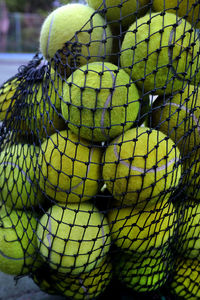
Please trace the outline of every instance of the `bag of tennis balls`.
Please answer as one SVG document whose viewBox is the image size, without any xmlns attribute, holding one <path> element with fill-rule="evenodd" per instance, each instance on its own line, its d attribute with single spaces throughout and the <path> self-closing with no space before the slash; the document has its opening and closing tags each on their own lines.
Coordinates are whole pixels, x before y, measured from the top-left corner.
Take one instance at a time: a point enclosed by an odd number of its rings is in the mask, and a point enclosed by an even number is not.
<svg viewBox="0 0 200 300">
<path fill-rule="evenodd" d="M 38 55 L 26 66 L 20 69 L 12 104 L 5 100 L 0 110 L 4 111 L 0 136 L 2 157 L 9 151 L 8 167 L 4 165 L 2 173 L 1 203 L 8 209 L 9 197 L 15 197 L 15 211 L 21 210 L 28 217 L 36 212 L 38 225 L 27 232 L 42 262 L 33 272 L 34 263 L 27 262 L 28 273 L 36 274 L 35 280 L 40 282 L 43 290 L 76 299 L 104 297 L 103 293 L 112 282 L 110 277 L 117 276 L 118 282 L 135 293 L 158 293 L 161 288 L 169 286 L 169 281 L 176 270 L 172 262 L 180 253 L 184 259 L 190 254 L 198 257 L 198 216 L 183 204 L 190 200 L 198 202 L 198 168 L 198 126 L 198 103 L 195 99 L 199 80 L 199 41 L 198 32 L 186 16 L 182 19 L 165 9 L 155 13 L 151 1 L 136 1 L 132 0 L 92 2 L 88 5 L 72 4 L 61 6 L 48 15 L 41 29 L 40 40 L 41 60 Z M 164 105 L 175 100 L 176 95 L 181 95 L 188 110 L 178 108 L 167 111 L 164 121 L 160 115 Z M 181 136 L 171 136 L 169 130 L 162 132 L 163 121 L 178 133 L 181 129 Z M 14 88 L 4 84 L 0 93 L 8 99 Z M 29 158 L 18 151 L 19 147 L 31 149 Z M 183 151 L 177 141 L 183 139 L 188 151 Z M 32 186 L 36 189 L 36 205 L 32 201 Z M 24 246 L 23 236 L 20 236 L 16 249 Z M 18 197 L 23 205 L 20 209 L 16 207 Z M 18 224 L 13 222 L 13 231 L 18 231 Z M 111 259 L 112 265 L 105 263 L 107 256 Z M 41 202 L 37 192 L 46 198 Z M 176 113 L 183 118 L 178 123 Z M 89 6 L 100 4 L 96 10 Z M 187 288 L 193 287 L 190 279 Z M 160 97 L 154 102 L 154 98 L 158 93 Z M 118 13 L 110 17 L 109 12 Z M 156 125 L 152 123 L 154 113 Z M 199 22 L 194 15 L 194 23 Z M 49 276 L 44 276 L 45 270 Z M 194 90 L 189 89 L 193 84 Z"/>
</svg>

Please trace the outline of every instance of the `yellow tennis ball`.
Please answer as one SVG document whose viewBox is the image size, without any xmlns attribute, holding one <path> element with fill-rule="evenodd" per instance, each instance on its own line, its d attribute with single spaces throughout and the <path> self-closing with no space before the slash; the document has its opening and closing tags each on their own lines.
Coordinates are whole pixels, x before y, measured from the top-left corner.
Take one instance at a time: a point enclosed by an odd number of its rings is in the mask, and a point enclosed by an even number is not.
<svg viewBox="0 0 200 300">
<path fill-rule="evenodd" d="M 76 300 L 87 299 L 94 299 L 102 294 L 106 289 L 110 282 L 112 278 L 112 272 L 113 268 L 109 258 L 106 257 L 102 262 L 88 273 L 83 273 L 79 275 L 69 275 L 62 280 L 56 281 L 55 285 L 59 292 L 63 295 L 71 298 Z"/>
<path fill-rule="evenodd" d="M 67 83 L 55 72 L 51 70 L 49 76 L 46 74 L 43 80 L 36 82 L 32 85 L 27 85 L 27 89 L 23 99 L 24 103 L 21 113 L 25 120 L 25 127 L 36 136 L 40 139 L 43 139 L 56 132 L 62 130 L 66 128 L 65 122 L 61 115 L 61 97 L 62 99 L 64 89 L 67 87 Z"/>
<path fill-rule="evenodd" d="M 68 79 L 68 88 L 65 89 L 64 94 L 64 99 L 61 104 L 62 113 L 67 122 L 69 127 L 74 133 L 92 141 L 105 141 L 114 138 L 132 126 L 137 117 L 139 109 L 139 103 L 138 99 L 140 98 L 136 85 L 130 82 L 130 77 L 124 70 L 120 70 L 116 65 L 109 63 L 95 62 L 84 66 L 74 72 Z"/>
<path fill-rule="evenodd" d="M 82 139 L 75 135 L 70 130 L 66 130 L 54 134 L 44 141 L 41 147 L 37 170 L 37 176 L 40 187 L 48 196 L 60 202 L 76 202 L 88 200 L 97 194 L 100 186 L 101 172 L 101 161 L 102 153 L 100 147 L 93 147 L 90 143 L 83 139 Z"/>
<path fill-rule="evenodd" d="M 109 57 L 112 47 L 112 35 L 109 27 L 106 22 L 94 9 L 82 4 L 69 4 L 60 7 L 53 11 L 45 20 L 42 26 L 40 36 L 40 49 L 44 56 L 49 60 L 55 58 L 55 62 L 52 62 L 53 66 L 60 65 L 60 70 L 65 69 L 66 74 L 70 74 L 72 71 L 89 62 L 103 60 Z M 62 50 L 55 56 L 55 55 L 58 50 Z"/>
<path fill-rule="evenodd" d="M 151 116 L 151 121 L 152 127 L 156 129 L 161 131 L 168 136 L 175 142 L 179 149 L 182 155 L 186 154 L 191 152 L 194 147 L 200 145 L 200 131 L 199 120 L 200 114 L 199 110 L 200 102 L 200 89 L 192 85 L 188 85 L 184 90 L 175 94 L 171 97 L 164 98 L 161 96 L 157 98 L 153 104 L 153 108 Z"/>
<path fill-rule="evenodd" d="M 177 252 L 183 257 L 191 259 L 199 259 L 200 261 L 200 204 L 196 203 L 191 199 L 187 201 L 185 205 L 181 205 L 179 209 L 180 210 L 179 215 L 180 213 L 180 220 L 178 228 L 178 235 Z"/>
<path fill-rule="evenodd" d="M 42 217 L 38 225 L 37 231 L 38 243 L 38 247 L 40 250 L 41 255 L 48 264 L 54 269 L 61 273 L 69 273 L 74 275 L 90 271 L 98 265 L 109 251 L 111 242 L 109 226 L 106 216 L 99 211 L 91 202 L 84 202 L 79 204 L 75 203 L 61 206 L 55 205 L 50 208 Z"/>
<path fill-rule="evenodd" d="M 176 264 L 176 268 L 174 272 L 173 277 L 170 282 L 171 282 L 170 287 L 170 291 L 174 294 L 185 299 L 191 300 L 195 300 L 200 298 L 200 291 L 199 287 L 200 283 L 200 265 L 198 260 L 196 259 L 186 259 L 179 257 L 177 260 Z"/>
<path fill-rule="evenodd" d="M 180 0 L 182 1 L 176 0 L 172 0 L 168 1 L 162 0 L 154 0 L 153 3 L 153 9 L 156 11 L 164 11 L 176 14 L 181 17 L 184 17 L 188 21 L 194 26 L 196 27 L 200 27 L 200 17 L 199 13 L 200 7 L 199 1 L 195 0 Z"/>
<path fill-rule="evenodd" d="M 39 260 L 37 260 L 37 239 L 35 234 L 37 225 L 36 219 L 30 214 L 24 211 L 20 210 L 8 209 L 3 206 L 0 210 L 0 270 L 5 273 L 13 275 L 19 275 L 26 274 L 35 268 L 39 266 Z"/>
<path fill-rule="evenodd" d="M 114 264 L 115 269 L 114 269 L 117 276 L 119 280 L 125 284 L 125 286 L 130 288 L 135 291 L 140 292 L 148 292 L 156 290 L 164 285 L 168 277 L 170 272 L 170 268 L 169 263 L 166 258 L 160 257 L 159 259 L 153 257 L 141 258 L 136 260 L 132 255 L 124 253 L 120 253 L 117 260 L 115 266 Z"/>
<path fill-rule="evenodd" d="M 144 16 L 131 25 L 124 38 L 121 50 L 121 66 L 126 70 L 141 89 L 144 88 L 145 91 L 150 91 L 156 95 L 169 94 L 182 89 L 188 79 L 193 83 L 198 81 L 196 74 L 199 76 L 199 71 L 198 63 L 200 43 L 197 34 L 188 22 L 183 19 L 178 19 L 173 13 L 165 13 L 164 15 L 156 13 L 151 13 Z"/>
<path fill-rule="evenodd" d="M 5 148 L 0 154 L 0 202 L 14 209 L 30 208 L 33 206 L 38 206 L 41 202 L 42 204 L 44 199 L 37 185 L 37 180 L 36 182 L 35 175 L 37 162 L 39 150 L 39 147 L 33 145 L 23 144 L 15 144 Z"/>
<path fill-rule="evenodd" d="M 145 209 L 140 211 L 132 207 L 123 208 L 119 208 L 113 209 L 108 212 L 108 221 L 110 226 L 111 236 L 114 243 L 120 248 L 126 251 L 144 254 L 150 251 L 155 254 L 161 249 L 168 247 L 171 242 L 174 235 L 174 232 L 177 226 L 177 214 L 174 207 L 172 203 L 169 203 L 165 200 L 157 203 L 153 209 Z"/>
<path fill-rule="evenodd" d="M 19 87 L 20 81 L 18 78 L 14 78 L 14 79 L 8 81 L 0 87 L 0 121 L 2 121 L 6 118 L 10 118 L 12 108 L 16 100 L 15 95 L 18 85 Z"/>
<path fill-rule="evenodd" d="M 101 9 L 102 11 L 102 15 L 109 21 L 109 25 L 113 27 L 119 27 L 120 23 L 125 28 L 129 27 L 135 20 L 137 15 L 141 17 L 147 11 L 148 7 L 149 0 L 108 0 L 104 1 L 100 0 L 87 0 L 88 5 L 92 7 L 96 10 L 101 13 Z M 104 9 L 106 10 L 104 13 Z"/>
<path fill-rule="evenodd" d="M 182 185 L 185 193 L 191 198 L 198 201 L 200 198 L 200 151 L 197 145 L 197 149 L 195 151 L 191 151 L 188 156 L 189 157 L 185 156 L 182 165 L 183 172 Z"/>
<path fill-rule="evenodd" d="M 169 198 L 172 193 L 176 188 L 179 182 L 181 175 L 181 165 L 179 163 L 180 157 L 180 153 L 173 141 L 164 134 L 156 130 L 145 127 L 138 128 L 133 128 L 128 130 L 123 134 L 110 142 L 102 158 L 103 170 L 102 172 L 104 181 L 109 192 L 118 200 L 126 204 L 136 205 L 141 208 L 154 205 L 159 199 L 165 198 Z"/>
</svg>

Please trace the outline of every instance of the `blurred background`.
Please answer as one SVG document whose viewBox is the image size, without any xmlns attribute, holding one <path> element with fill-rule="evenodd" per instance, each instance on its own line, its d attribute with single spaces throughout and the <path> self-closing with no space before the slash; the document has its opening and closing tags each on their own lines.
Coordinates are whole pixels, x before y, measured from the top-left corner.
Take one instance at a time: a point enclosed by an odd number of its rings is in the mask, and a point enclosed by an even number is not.
<svg viewBox="0 0 200 300">
<path fill-rule="evenodd" d="M 46 16 L 54 9 L 62 5 L 70 3 L 84 3 L 84 0 L 75 1 L 63 0 L 34 0 L 30 1 L 24 0 L 0 0 L 0 85 L 12 76 L 16 74 L 19 67 L 20 66 L 27 63 L 39 49 L 39 38 L 41 26 Z"/>
</svg>

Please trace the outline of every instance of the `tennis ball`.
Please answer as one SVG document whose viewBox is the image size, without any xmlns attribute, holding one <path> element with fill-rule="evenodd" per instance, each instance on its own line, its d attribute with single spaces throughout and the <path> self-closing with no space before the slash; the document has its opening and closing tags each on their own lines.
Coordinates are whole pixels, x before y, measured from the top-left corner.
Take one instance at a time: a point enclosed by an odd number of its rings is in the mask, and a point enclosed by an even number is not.
<svg viewBox="0 0 200 300">
<path fill-rule="evenodd" d="M 76 202 L 88 200 L 97 194 L 101 177 L 101 158 L 102 156 L 100 147 L 94 147 L 88 142 L 75 135 L 69 130 L 65 130 L 54 134 L 44 141 L 41 147 L 37 170 L 37 179 L 41 188 L 47 195 L 60 202 Z"/>
<path fill-rule="evenodd" d="M 108 213 L 108 221 L 110 226 L 111 236 L 114 243 L 120 248 L 128 252 L 133 252 L 144 254 L 150 251 L 155 254 L 161 248 L 166 248 L 170 243 L 174 235 L 175 230 L 177 225 L 177 214 L 174 207 L 172 203 L 169 203 L 165 200 L 157 203 L 153 209 L 145 209 L 141 211 L 138 210 L 133 207 L 119 208 L 112 209 Z"/>
<path fill-rule="evenodd" d="M 2 121 L 6 118 L 10 118 L 11 114 L 11 110 L 16 100 L 15 95 L 18 85 L 19 87 L 20 81 L 18 78 L 14 78 L 6 82 L 6 83 L 1 86 L 0 91 L 0 121 Z"/>
<path fill-rule="evenodd" d="M 85 5 L 76 3 L 78 4 L 70 4 L 62 6 L 53 11 L 45 20 L 42 26 L 40 36 L 40 48 L 42 53 L 46 59 L 50 60 L 54 57 L 54 62 L 51 63 L 55 69 L 59 65 L 61 71 L 68 75 L 74 70 L 87 63 L 88 62 L 105 60 L 104 59 L 109 57 L 112 47 L 112 34 L 109 27 L 103 18 L 91 8 Z M 61 51 L 57 53 L 58 49 Z"/>
<path fill-rule="evenodd" d="M 126 70 L 141 89 L 144 88 L 145 91 L 150 91 L 156 95 L 169 94 L 183 88 L 187 80 L 191 80 L 191 83 L 197 81 L 196 74 L 199 76 L 198 67 L 198 63 L 200 42 L 197 34 L 188 22 L 182 19 L 178 19 L 175 14 L 167 13 L 163 15 L 156 13 L 146 15 L 130 26 L 123 40 L 121 51 L 121 66 Z"/>
<path fill-rule="evenodd" d="M 156 130 L 145 127 L 141 127 L 139 128 L 133 128 L 128 130 L 123 134 L 112 141 L 106 149 L 102 159 L 103 168 L 102 172 L 103 178 L 107 188 L 114 198 L 128 205 L 137 205 L 138 208 L 146 207 L 154 205 L 159 199 L 165 198 L 169 198 L 178 185 L 181 176 L 180 153 L 173 141 L 161 132 Z"/>
<path fill-rule="evenodd" d="M 191 152 L 194 147 L 200 144 L 200 131 L 199 120 L 200 114 L 199 110 L 200 102 L 200 89 L 197 89 L 194 85 L 189 85 L 182 91 L 176 93 L 171 97 L 164 98 L 161 96 L 157 98 L 153 104 L 152 112 L 151 116 L 152 120 L 152 127 L 163 132 L 168 136 L 175 142 L 179 149 L 182 155 L 186 154 Z"/>
<path fill-rule="evenodd" d="M 180 0 L 182 1 L 174 0 L 167 1 L 163 0 L 154 0 L 153 3 L 153 9 L 156 11 L 164 11 L 176 14 L 181 17 L 183 17 L 194 26 L 199 27 L 200 27 L 200 22 L 199 24 L 200 18 L 199 12 L 200 8 L 200 3 L 196 0 Z"/>
<path fill-rule="evenodd" d="M 115 272 L 119 280 L 125 284 L 128 287 L 138 292 L 148 292 L 156 290 L 164 285 L 169 275 L 169 268 L 170 270 L 169 264 L 166 258 L 160 257 L 159 259 L 151 257 L 143 259 L 143 258 L 139 260 L 135 260 L 131 255 L 125 253 L 120 255 L 115 265 Z"/>
<path fill-rule="evenodd" d="M 61 273 L 69 273 L 75 275 L 86 272 L 88 272 L 98 265 L 103 259 L 109 250 L 111 242 L 108 222 L 106 217 L 90 202 L 85 202 L 81 203 L 74 203 L 61 206 L 55 205 L 50 208 L 42 217 L 38 225 L 37 231 L 38 245 L 41 254 L 45 261 L 54 269 Z"/>
<path fill-rule="evenodd" d="M 199 287 L 200 283 L 200 265 L 198 260 L 196 259 L 186 259 L 179 257 L 176 264 L 176 268 L 174 272 L 172 280 L 171 279 L 170 291 L 174 294 L 185 299 L 194 300 L 199 299 L 200 295 L 200 291 Z"/>
<path fill-rule="evenodd" d="M 56 287 L 63 296 L 69 297 L 76 300 L 87 299 L 94 299 L 105 291 L 110 282 L 112 278 L 112 272 L 113 268 L 111 263 L 107 257 L 100 263 L 100 264 L 89 272 L 74 276 L 69 274 L 64 280 L 56 281 Z"/>
<path fill-rule="evenodd" d="M 197 145 L 197 149 L 189 153 L 188 158 L 186 155 L 185 157 L 182 164 L 183 173 L 182 184 L 184 191 L 187 195 L 188 197 L 198 201 L 199 203 L 200 195 L 200 172 L 200 152 L 198 147 Z"/>
<path fill-rule="evenodd" d="M 148 4 L 149 0 L 138 0 L 140 1 L 134 0 L 104 0 L 106 1 L 98 0 L 87 0 L 88 5 L 92 7 L 100 13 L 102 9 L 102 15 L 109 21 L 109 25 L 113 27 L 119 27 L 120 23 L 125 28 L 129 27 L 135 20 L 137 15 L 138 16 L 144 15 L 148 8 L 147 4 Z"/>
<path fill-rule="evenodd" d="M 37 225 L 36 219 L 30 214 L 21 210 L 8 209 L 3 206 L 0 210 L 0 271 L 8 274 L 15 275 L 20 275 L 29 273 L 30 270 L 36 268 L 39 264 L 39 260 L 37 260 L 37 240 L 35 232 Z"/>
<path fill-rule="evenodd" d="M 23 99 L 24 103 L 22 110 L 22 115 L 25 119 L 25 127 L 36 136 L 40 139 L 43 139 L 49 136 L 55 132 L 62 130 L 66 128 L 65 122 L 61 115 L 61 99 L 63 95 L 63 92 L 67 85 L 67 83 L 55 72 L 51 70 L 50 75 L 46 74 L 43 80 L 37 81 L 34 84 L 27 87 L 26 92 Z"/>
<path fill-rule="evenodd" d="M 189 258 L 192 259 L 199 259 L 200 261 L 200 204 L 196 203 L 191 199 L 182 207 L 179 208 L 181 216 L 178 228 L 178 237 L 177 250 L 179 254 L 183 257 Z"/>
<path fill-rule="evenodd" d="M 0 154 L 0 187 L 1 191 L 0 196 L 0 202 L 12 208 L 17 209 L 28 208 L 39 205 L 39 203 L 43 203 L 43 198 L 39 189 L 36 183 L 35 176 L 36 166 L 39 152 L 39 148 L 33 145 L 23 144 L 16 144 L 12 146 L 5 148 Z"/>
<path fill-rule="evenodd" d="M 68 87 L 64 92 L 64 100 L 61 104 L 62 112 L 63 116 L 68 123 L 69 128 L 76 134 L 93 141 L 105 141 L 115 137 L 131 127 L 136 119 L 139 109 L 139 93 L 134 83 L 130 83 L 130 77 L 125 71 L 110 63 L 95 62 L 84 66 L 74 72 L 68 79 Z"/>
</svg>

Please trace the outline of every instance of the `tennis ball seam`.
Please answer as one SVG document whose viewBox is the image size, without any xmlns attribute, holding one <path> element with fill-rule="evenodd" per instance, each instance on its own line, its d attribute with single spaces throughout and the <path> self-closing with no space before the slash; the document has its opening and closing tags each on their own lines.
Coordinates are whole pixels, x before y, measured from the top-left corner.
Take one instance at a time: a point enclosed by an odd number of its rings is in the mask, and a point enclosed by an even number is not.
<svg viewBox="0 0 200 300">
<path fill-rule="evenodd" d="M 94 151 L 94 147 L 93 149 L 92 147 L 89 159 L 89 164 L 86 170 L 86 173 L 85 180 L 80 181 L 79 183 L 74 186 L 72 186 L 68 189 L 64 190 L 65 189 L 61 189 L 59 185 L 56 188 L 56 193 L 62 193 L 64 192 L 69 193 L 74 190 L 81 186 L 85 181 L 89 179 L 89 180 L 93 180 L 92 179 L 87 177 L 90 171 L 92 156 Z M 53 191 L 55 191 L 55 187 L 51 185 L 48 181 L 48 179 L 45 183 L 46 186 Z M 90 195 L 86 195 L 85 194 L 83 195 L 88 196 Z M 67 174 L 66 175 L 69 177 Z M 76 177 L 78 177 L 77 175 Z"/>
<path fill-rule="evenodd" d="M 182 110 L 182 109 L 192 117 L 197 126 L 197 129 L 200 136 L 200 130 L 199 121 L 194 114 L 195 113 L 191 113 L 189 109 L 187 109 L 184 105 L 180 105 L 176 103 L 171 102 L 169 103 L 165 103 L 165 106 L 173 106 L 177 107 Z"/>
<path fill-rule="evenodd" d="M 0 165 L 10 165 L 17 168 L 22 174 L 23 175 L 24 175 L 27 181 L 31 184 L 33 184 L 33 181 L 29 178 L 31 177 L 28 177 L 24 170 L 20 167 L 18 167 L 20 166 L 14 163 L 12 163 L 8 161 L 6 162 L 1 162 Z"/>
<path fill-rule="evenodd" d="M 177 73 L 174 67 L 173 66 L 173 47 L 170 47 L 170 45 L 176 45 L 182 48 L 184 48 L 184 46 L 177 43 L 177 41 L 174 42 L 176 43 L 172 43 L 172 40 L 176 31 L 177 26 L 173 26 L 173 27 L 170 33 L 168 44 L 168 57 L 170 66 L 172 73 L 176 76 L 177 80 L 182 81 L 184 82 L 184 78 L 183 78 L 179 75 Z M 177 24 L 178 26 L 182 24 L 182 20 L 180 19 Z"/>
<path fill-rule="evenodd" d="M 145 169 L 130 165 L 130 164 L 124 161 L 124 159 L 119 159 L 119 156 L 117 150 L 117 144 L 115 144 L 114 147 L 114 152 L 116 159 L 119 160 L 119 165 L 120 164 L 122 164 L 124 165 L 130 169 L 137 172 L 145 174 L 148 173 L 153 173 L 165 170 L 166 168 L 170 166 L 176 162 L 176 158 L 172 158 L 169 162 L 168 160 L 167 167 L 166 164 L 165 164 L 159 167 L 156 167 L 156 169 L 153 165 L 150 169 Z"/>
</svg>

